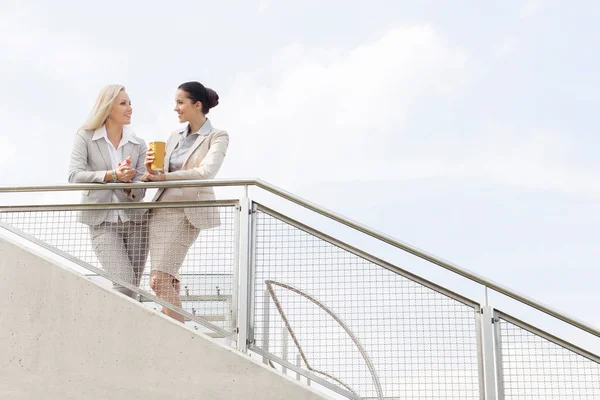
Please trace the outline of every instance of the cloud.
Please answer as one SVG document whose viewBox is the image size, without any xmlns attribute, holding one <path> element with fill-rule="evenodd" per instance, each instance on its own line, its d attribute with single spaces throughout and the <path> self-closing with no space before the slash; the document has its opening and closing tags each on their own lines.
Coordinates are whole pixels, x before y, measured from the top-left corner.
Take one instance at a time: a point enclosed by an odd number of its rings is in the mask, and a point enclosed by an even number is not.
<svg viewBox="0 0 600 400">
<path fill-rule="evenodd" d="M 470 78 L 479 72 L 474 61 L 461 46 L 451 45 L 429 24 L 393 29 L 374 41 L 348 50 L 333 49 L 311 49 L 297 45 L 290 45 L 277 54 L 262 71 L 238 76 L 230 92 L 224 96 L 223 107 L 215 111 L 216 117 L 222 112 L 228 115 L 228 129 L 233 137 L 221 177 L 256 176 L 292 190 L 297 186 L 322 182 L 348 182 L 381 180 L 398 181 L 407 179 L 450 178 L 486 184 L 511 185 L 523 188 L 600 195 L 600 186 L 589 182 L 600 182 L 596 172 L 578 168 L 575 160 L 567 159 L 564 152 L 572 146 L 569 138 L 559 133 L 511 125 L 501 120 L 474 116 L 475 123 L 467 130 L 450 125 L 438 130 L 422 127 L 427 121 L 439 119 L 443 110 L 455 103 L 470 86 Z"/>
<path fill-rule="evenodd" d="M 17 150 L 15 145 L 12 142 L 7 136 L 0 136 L 0 148 L 2 152 L 0 159 L 0 168 L 8 168 L 14 162 L 16 155 Z"/>
<path fill-rule="evenodd" d="M 449 159 L 443 175 L 526 188 L 600 197 L 600 180 L 597 172 L 579 166 L 572 160 L 567 157 L 567 152 L 572 146 L 570 139 L 560 133 L 543 130 L 516 128 L 501 122 L 495 122 L 483 127 L 481 136 L 477 140 L 464 144 L 464 150 L 455 149 L 453 153 L 464 160 L 459 163 L 452 163 Z"/>
<path fill-rule="evenodd" d="M 343 48 L 317 48 L 299 44 L 290 44 L 279 51 L 259 70 L 239 72 L 227 91 L 221 91 L 222 104 L 209 114 L 216 126 L 227 129 L 231 135 L 230 151 L 220 177 L 256 176 L 293 190 L 296 186 L 319 182 L 355 182 L 361 180 L 395 180 L 448 177 L 571 192 L 597 193 L 593 182 L 600 182 L 595 171 L 579 168 L 576 160 L 566 160 L 563 153 L 573 139 L 557 133 L 509 125 L 498 116 L 491 120 L 459 110 L 480 71 L 477 60 L 461 46 L 451 42 L 430 24 L 397 27 L 361 44 Z M 35 28 L 36 18 L 29 19 L 26 29 L 0 15 L 0 48 L 7 49 L 14 64 L 0 65 L 0 69 L 12 69 L 14 76 L 30 62 L 37 66 L 33 75 L 44 85 L 44 71 L 73 85 L 63 92 L 76 99 L 75 112 L 64 115 L 52 104 L 37 112 L 42 129 L 35 132 L 40 143 L 49 143 L 52 136 L 65 142 L 64 157 L 67 161 L 71 137 L 61 133 L 72 134 L 87 112 L 99 87 L 106 83 L 120 57 L 108 57 L 102 46 L 88 46 L 85 38 L 62 37 L 60 31 L 48 35 L 40 28 Z M 134 128 L 145 140 L 163 139 L 175 128 L 171 89 L 157 92 L 157 83 L 149 87 L 139 84 L 131 88 L 137 115 Z M 22 121 L 32 117 L 9 103 L 4 106 L 7 118 L 1 118 L 5 132 L 16 132 Z M 509 55 L 518 45 L 517 37 L 509 36 L 498 53 Z M 451 119 L 444 125 L 442 115 L 459 111 L 458 118 Z M 24 138 L 12 137 L 13 147 L 23 145 Z M 54 175 L 41 171 L 39 179 L 55 179 Z M 79 60 L 86 60 L 76 68 L 66 68 Z M 85 91 L 86 104 L 82 104 L 80 91 Z M 17 85 L 6 79 L 0 86 Z M 478 93 L 483 101 L 488 94 Z"/>
<path fill-rule="evenodd" d="M 542 6 L 543 4 L 542 0 L 526 0 L 523 4 L 520 10 L 519 18 L 521 19 L 525 19 L 531 17 L 537 13 Z"/>
<path fill-rule="evenodd" d="M 105 47 L 90 43 L 86 39 L 84 35 L 72 35 L 60 31 L 43 28 L 42 18 L 37 11 L 32 11 L 25 5 L 20 4 L 13 12 L 0 16 L 0 51 L 7 56 L 0 63 L 0 73 L 9 76 L 20 76 L 26 71 L 35 76 L 59 80 L 62 84 L 66 84 L 70 87 L 84 91 L 90 86 L 101 86 L 105 84 L 109 76 L 121 76 L 123 65 L 127 65 L 128 56 L 117 49 Z M 80 84 L 85 81 L 85 85 Z"/>
<path fill-rule="evenodd" d="M 262 14 L 262 13 L 267 12 L 271 5 L 271 2 L 268 0 L 259 0 L 258 5 L 258 12 Z"/>
<path fill-rule="evenodd" d="M 506 37 L 498 49 L 496 55 L 497 58 L 500 59 L 507 57 L 513 54 L 517 51 L 519 43 L 517 37 L 513 35 Z"/>
<path fill-rule="evenodd" d="M 520 38 L 515 34 L 511 34 L 506 36 L 502 42 L 496 53 L 496 59 L 502 59 L 509 56 L 513 54 L 518 50 L 520 42 Z M 519 20 L 524 20 L 529 18 L 535 15 L 542 6 L 542 0 L 526 0 L 521 6 L 519 13 Z"/>
<path fill-rule="evenodd" d="M 409 140 L 410 133 L 401 130 L 413 108 L 425 105 L 429 99 L 452 97 L 470 78 L 467 54 L 462 48 L 450 45 L 429 24 L 392 29 L 375 41 L 347 50 L 331 49 L 311 49 L 298 45 L 290 45 L 274 57 L 264 70 L 238 76 L 226 98 L 228 103 L 218 112 L 228 113 L 228 128 L 234 135 L 225 171 L 241 171 L 288 185 L 297 180 L 328 180 L 372 173 L 386 147 L 402 145 L 403 140 Z"/>
<path fill-rule="evenodd" d="M 20 0 L 3 0 L 0 4 L 0 9 L 1 15 L 10 15 L 12 16 L 20 14 L 27 8 L 27 2 Z"/>
</svg>

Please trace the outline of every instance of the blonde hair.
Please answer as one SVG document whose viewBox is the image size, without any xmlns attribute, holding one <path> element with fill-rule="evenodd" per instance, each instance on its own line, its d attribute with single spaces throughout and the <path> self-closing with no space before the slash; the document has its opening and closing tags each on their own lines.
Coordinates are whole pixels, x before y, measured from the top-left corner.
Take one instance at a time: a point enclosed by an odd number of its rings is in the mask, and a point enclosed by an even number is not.
<svg viewBox="0 0 600 400">
<path fill-rule="evenodd" d="M 107 85 L 101 90 L 86 122 L 82 125 L 81 129 L 88 130 L 95 130 L 101 127 L 106 122 L 107 118 L 111 111 L 113 102 L 121 91 L 125 90 L 125 87 L 121 85 Z"/>
</svg>

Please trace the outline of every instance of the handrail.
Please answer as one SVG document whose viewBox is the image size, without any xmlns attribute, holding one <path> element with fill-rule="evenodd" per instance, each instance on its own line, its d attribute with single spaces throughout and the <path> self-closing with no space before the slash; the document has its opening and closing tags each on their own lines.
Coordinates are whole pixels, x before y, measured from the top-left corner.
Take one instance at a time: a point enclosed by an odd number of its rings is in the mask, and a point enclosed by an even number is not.
<svg viewBox="0 0 600 400">
<path fill-rule="evenodd" d="M 244 186 L 254 186 L 262 189 L 342 224 L 437 265 L 529 306 L 600 338 L 600 330 L 576 318 L 569 316 L 564 313 L 473 272 L 458 266 L 390 236 L 375 230 L 302 198 L 260 179 L 215 179 L 213 180 L 193 180 L 133 183 L 83 184 L 70 184 L 43 186 L 0 187 L 0 193 L 31 192 L 58 191 L 87 190 L 124 189 L 141 188 L 195 187 Z"/>
<path fill-rule="evenodd" d="M 362 224 L 347 218 L 330 210 L 324 208 L 268 183 L 261 180 L 256 180 L 256 186 L 302 206 L 303 207 L 327 217 L 347 226 L 421 258 L 451 271 L 498 292 L 519 301 L 556 318 L 596 336 L 600 338 L 600 330 L 597 328 L 546 305 L 475 273 L 444 260 L 404 242 L 402 242 L 390 236 L 372 229 Z"/>
<path fill-rule="evenodd" d="M 81 183 L 39 186 L 26 186 L 14 187 L 0 186 L 0 193 L 33 192 L 69 191 L 84 190 L 102 190 L 148 188 L 188 187 L 207 187 L 230 186 L 248 186 L 257 185 L 258 180 L 254 179 L 216 179 L 212 180 L 190 180 L 172 181 L 150 182 L 120 183 L 107 183 L 103 184 L 93 183 Z"/>
</svg>

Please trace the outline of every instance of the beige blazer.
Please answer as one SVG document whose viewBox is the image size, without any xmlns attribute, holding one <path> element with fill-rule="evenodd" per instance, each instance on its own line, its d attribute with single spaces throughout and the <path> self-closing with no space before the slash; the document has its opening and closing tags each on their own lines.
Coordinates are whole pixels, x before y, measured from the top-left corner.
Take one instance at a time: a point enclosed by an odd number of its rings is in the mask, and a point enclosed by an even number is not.
<svg viewBox="0 0 600 400">
<path fill-rule="evenodd" d="M 104 178 L 107 170 L 113 170 L 108 145 L 101 135 L 104 126 L 94 131 L 88 130 L 79 130 L 76 134 L 69 164 L 69 175 L 68 182 L 73 183 L 96 183 L 103 184 L 110 188 L 111 183 L 105 183 Z M 135 202 L 140 202 L 145 194 L 145 189 L 133 189 L 127 194 L 122 190 L 82 190 L 81 203 L 86 204 L 113 203 L 113 192 L 122 203 Z M 131 157 L 131 164 L 136 170 L 136 174 L 133 179 L 134 183 L 140 180 L 145 170 L 144 161 L 147 147 L 144 141 L 132 132 L 128 131 L 130 139 L 123 147 L 123 157 Z M 78 212 L 76 221 L 92 226 L 98 225 L 104 222 L 108 214 L 108 210 L 90 210 Z M 125 213 L 134 220 L 140 220 L 134 216 L 147 213 L 147 209 L 126 209 Z"/>
<path fill-rule="evenodd" d="M 167 180 L 201 180 L 214 178 L 219 170 L 224 160 L 229 142 L 228 132 L 213 127 L 208 119 L 205 124 L 209 124 L 210 130 L 208 135 L 200 135 L 185 156 L 182 169 L 174 172 L 169 172 L 170 157 L 187 127 L 176 130 L 169 137 L 166 145 L 165 170 Z M 160 188 L 152 201 L 178 201 L 215 200 L 215 195 L 212 187 L 186 187 L 182 188 Z M 190 207 L 185 209 L 185 214 L 189 222 L 198 229 L 206 229 L 215 227 L 220 225 L 219 213 L 217 208 L 209 207 Z"/>
</svg>

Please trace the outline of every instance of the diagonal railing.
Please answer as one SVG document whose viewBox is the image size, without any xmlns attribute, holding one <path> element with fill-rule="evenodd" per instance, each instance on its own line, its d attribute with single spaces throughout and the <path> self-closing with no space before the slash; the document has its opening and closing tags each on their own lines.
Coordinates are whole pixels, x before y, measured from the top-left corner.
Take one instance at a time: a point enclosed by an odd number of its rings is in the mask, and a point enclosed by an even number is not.
<svg viewBox="0 0 600 400">
<path fill-rule="evenodd" d="M 0 205 L 0 227 L 57 254 L 98 276 L 132 291 L 145 300 L 183 314 L 186 319 L 233 341 L 239 350 L 263 357 L 280 371 L 302 377 L 334 397 L 391 399 L 476 398 L 496 399 L 527 398 L 565 398 L 590 399 L 600 398 L 600 358 L 582 346 L 514 317 L 506 310 L 500 311 L 421 277 L 277 211 L 251 198 L 250 189 L 271 193 L 279 201 L 291 202 L 335 224 L 347 227 L 479 284 L 486 293 L 491 290 L 578 330 L 599 339 L 600 329 L 465 269 L 303 199 L 263 181 L 254 179 L 223 179 L 219 180 L 116 184 L 91 184 L 9 187 L 0 187 L 0 204 L 12 193 L 175 187 L 239 187 L 244 194 L 230 201 L 84 205 L 63 204 Z M 219 216 L 222 224 L 201 232 L 192 246 L 182 269 L 182 307 L 156 297 L 148 285 L 148 270 L 152 265 L 151 257 L 139 287 L 105 270 L 94 256 L 86 229 L 76 221 L 75 214 L 81 211 L 137 208 L 159 209 L 199 207 Z M 212 272 L 221 277 L 217 296 L 207 292 L 207 278 Z M 277 288 L 300 288 L 309 297 L 276 292 Z M 284 335 L 293 335 L 291 344 Z"/>
<path fill-rule="evenodd" d="M 345 217 L 333 211 L 320 206 L 264 181 L 259 179 L 213 179 L 215 180 L 192 181 L 178 181 L 143 183 L 126 183 L 114 184 L 114 188 L 123 189 L 141 188 L 194 187 L 243 187 L 247 189 L 253 186 L 274 194 L 283 199 L 288 200 L 306 209 L 317 213 L 388 244 L 439 266 L 473 281 L 488 288 L 518 301 L 596 336 L 600 338 L 600 329 L 554 308 L 482 276 L 404 242 Z M 0 193 L 37 192 L 70 191 L 75 190 L 98 190 L 107 189 L 95 184 L 78 184 L 76 185 L 22 186 L 18 187 L 0 187 Z"/>
</svg>

